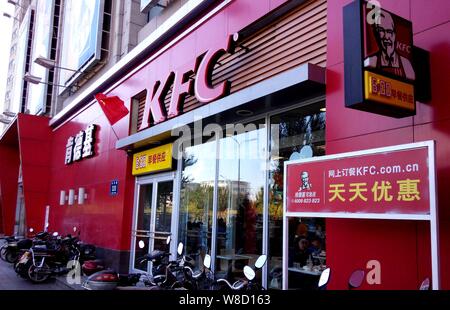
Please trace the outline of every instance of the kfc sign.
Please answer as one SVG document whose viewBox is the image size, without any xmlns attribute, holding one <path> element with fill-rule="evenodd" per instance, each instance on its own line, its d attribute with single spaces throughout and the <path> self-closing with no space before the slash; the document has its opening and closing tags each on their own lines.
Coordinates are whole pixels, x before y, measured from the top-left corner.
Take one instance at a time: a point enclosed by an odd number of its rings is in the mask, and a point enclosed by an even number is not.
<svg viewBox="0 0 450 310">
<path fill-rule="evenodd" d="M 163 122 L 169 118 L 177 117 L 182 111 L 184 100 L 187 95 L 195 95 L 198 100 L 203 103 L 208 103 L 218 99 L 228 94 L 230 89 L 230 82 L 226 81 L 214 86 L 212 84 L 212 73 L 217 61 L 222 55 L 233 52 L 234 46 L 232 36 L 228 36 L 220 45 L 210 49 L 204 54 L 198 57 L 196 63 L 189 63 L 176 71 L 172 71 L 161 79 L 149 85 L 146 90 L 147 94 L 143 119 L 139 130 L 143 130 L 153 124 L 157 124 Z M 170 103 L 168 110 L 165 109 L 164 100 L 172 85 L 173 85 Z M 195 80 L 189 77 L 195 72 Z"/>
<path fill-rule="evenodd" d="M 420 215 L 430 215 L 430 196 L 435 194 L 430 189 L 430 175 L 431 163 L 428 146 L 401 149 L 401 148 L 390 151 L 377 150 L 320 157 L 296 162 L 288 162 L 286 168 L 286 182 L 287 186 L 286 199 L 287 212 L 324 213 L 385 214 Z"/>
<path fill-rule="evenodd" d="M 415 115 L 416 105 L 415 85 L 416 73 L 413 64 L 413 35 L 411 22 L 383 9 L 376 1 L 367 1 L 356 0 L 344 8 L 344 33 L 345 99 L 346 107 L 398 118 Z"/>
</svg>

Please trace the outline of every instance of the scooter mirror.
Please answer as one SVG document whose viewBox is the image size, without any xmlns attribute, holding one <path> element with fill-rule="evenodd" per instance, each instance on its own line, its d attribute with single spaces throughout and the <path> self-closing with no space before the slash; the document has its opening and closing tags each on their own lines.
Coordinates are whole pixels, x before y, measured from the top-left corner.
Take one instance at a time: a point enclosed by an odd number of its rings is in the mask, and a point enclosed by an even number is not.
<svg viewBox="0 0 450 310">
<path fill-rule="evenodd" d="M 184 246 L 182 242 L 180 242 L 178 246 L 177 253 L 180 255 L 182 255 Z"/>
<path fill-rule="evenodd" d="M 326 268 L 321 274 L 320 278 L 319 279 L 318 286 L 319 288 L 323 287 L 327 285 L 329 281 L 331 269 L 330 268 Z"/>
<path fill-rule="evenodd" d="M 261 269 L 263 267 L 267 260 L 267 256 L 266 255 L 262 255 L 256 260 L 255 265 L 255 266 L 257 269 Z"/>
<path fill-rule="evenodd" d="M 139 248 L 142 249 L 145 247 L 145 242 L 142 240 L 140 240 L 138 244 Z"/>
<path fill-rule="evenodd" d="M 360 287 L 364 279 L 365 273 L 363 270 L 355 270 L 350 277 L 349 282 L 348 284 L 350 289 Z"/>
<path fill-rule="evenodd" d="M 33 233 L 34 231 L 33 227 L 32 229 L 31 227 L 29 230 L 30 233 Z"/>
<path fill-rule="evenodd" d="M 250 280 L 250 281 L 254 279 L 256 275 L 254 270 L 250 267 L 249 266 L 245 266 L 243 270 L 244 272 L 245 277 L 249 280 Z"/>
<path fill-rule="evenodd" d="M 211 256 L 208 254 L 206 254 L 204 260 L 204 266 L 208 269 L 210 269 L 211 265 Z"/>
<path fill-rule="evenodd" d="M 430 288 L 430 280 L 429 278 L 425 278 L 427 279 L 423 280 L 423 282 L 422 282 L 420 287 L 419 290 L 429 290 Z"/>
<path fill-rule="evenodd" d="M 54 232 L 52 235 L 55 237 L 59 235 L 59 233 L 58 232 Z"/>
<path fill-rule="evenodd" d="M 169 245 L 171 241 L 171 236 L 168 236 L 166 240 L 166 244 Z"/>
</svg>

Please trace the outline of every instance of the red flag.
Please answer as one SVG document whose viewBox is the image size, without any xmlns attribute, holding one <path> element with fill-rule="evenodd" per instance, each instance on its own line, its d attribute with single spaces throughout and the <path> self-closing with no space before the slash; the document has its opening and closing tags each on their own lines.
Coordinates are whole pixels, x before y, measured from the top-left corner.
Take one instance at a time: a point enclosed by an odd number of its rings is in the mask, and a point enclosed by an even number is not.
<svg viewBox="0 0 450 310">
<path fill-rule="evenodd" d="M 121 99 L 117 96 L 108 97 L 100 93 L 95 95 L 95 99 L 97 100 L 105 115 L 108 119 L 112 126 L 129 113 L 129 112 L 124 103 Z"/>
</svg>

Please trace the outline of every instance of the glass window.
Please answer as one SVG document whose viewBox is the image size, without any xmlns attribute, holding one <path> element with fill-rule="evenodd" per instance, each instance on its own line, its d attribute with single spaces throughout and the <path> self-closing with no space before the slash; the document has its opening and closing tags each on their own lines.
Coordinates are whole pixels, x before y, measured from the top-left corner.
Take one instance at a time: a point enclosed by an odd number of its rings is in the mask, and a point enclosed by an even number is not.
<svg viewBox="0 0 450 310">
<path fill-rule="evenodd" d="M 226 277 L 231 281 L 244 277 L 243 269 L 246 264 L 252 265 L 257 257 L 262 254 L 263 222 L 265 175 L 265 165 L 267 156 L 266 145 L 266 129 L 264 120 L 246 124 L 243 132 L 227 133 L 224 138 L 220 140 L 220 155 L 218 181 L 217 247 L 216 262 L 216 275 L 220 277 Z M 256 277 L 262 277 L 259 271 Z"/>
<path fill-rule="evenodd" d="M 320 112 L 326 103 L 322 103 L 296 109 L 271 117 L 270 157 L 269 176 L 269 242 L 268 246 L 269 250 L 268 269 L 268 288 L 277 289 L 281 289 L 282 285 L 281 276 L 282 278 L 283 212 L 283 177 L 284 161 L 303 158 L 314 156 L 320 156 L 325 154 L 325 112 Z"/>
<path fill-rule="evenodd" d="M 179 220 L 179 242 L 183 242 L 185 246 L 185 254 L 196 260 L 196 266 L 202 266 L 204 254 L 211 253 L 212 219 L 213 211 L 213 200 L 215 173 L 216 142 L 207 143 L 186 148 L 183 158 Z"/>
</svg>

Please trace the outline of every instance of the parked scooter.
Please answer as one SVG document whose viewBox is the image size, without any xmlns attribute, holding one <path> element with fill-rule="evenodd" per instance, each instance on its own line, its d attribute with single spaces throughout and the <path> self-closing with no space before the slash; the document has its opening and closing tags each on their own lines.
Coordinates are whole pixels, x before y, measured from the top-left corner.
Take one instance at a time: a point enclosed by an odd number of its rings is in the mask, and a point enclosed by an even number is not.
<svg viewBox="0 0 450 310">
<path fill-rule="evenodd" d="M 185 272 L 185 276 L 186 280 L 184 280 L 190 284 L 191 289 L 196 290 L 205 290 L 210 289 L 210 285 L 214 282 L 214 276 L 210 269 L 211 265 L 211 256 L 208 254 L 206 254 L 203 261 L 203 269 L 194 271 L 192 267 L 188 266 L 184 266 Z"/>
<path fill-rule="evenodd" d="M 140 273 L 120 274 L 112 269 L 103 270 L 92 274 L 88 278 L 82 285 L 83 288 L 87 290 L 102 290 L 125 289 L 135 287 L 140 283 L 148 289 L 158 289 L 158 283 L 163 282 L 166 277 L 166 267 L 169 263 L 168 258 L 170 256 L 169 247 L 171 240 L 170 236 L 166 239 L 167 251 L 155 250 L 137 259 L 140 264 L 148 262 L 152 262 L 152 273 L 153 277 L 151 277 L 145 273 Z"/>
<path fill-rule="evenodd" d="M 217 282 L 223 289 L 235 291 L 239 291 L 243 290 L 246 291 L 265 290 L 265 288 L 261 285 L 258 282 L 254 281 L 256 277 L 256 271 L 262 268 L 265 264 L 268 256 L 264 255 L 259 256 L 254 265 L 254 269 L 247 265 L 243 268 L 244 275 L 247 280 L 241 279 L 236 281 L 232 284 L 226 279 L 218 279 Z"/>
<path fill-rule="evenodd" d="M 175 261 L 170 261 L 166 264 L 160 264 L 159 269 L 160 273 L 153 277 L 153 281 L 157 286 L 158 289 L 177 289 L 175 290 L 186 289 L 193 290 L 195 285 L 194 281 L 192 279 L 190 271 L 194 268 L 193 263 L 193 259 L 188 256 L 183 255 L 184 245 L 180 242 L 177 248 L 177 257 Z"/>
<path fill-rule="evenodd" d="M 17 242 L 23 239 L 23 238 L 15 236 L 7 236 L 0 238 L 1 241 L 3 241 L 0 247 L 0 259 L 7 261 L 14 259 L 10 256 L 13 255 L 8 247 L 12 247 L 13 245 L 17 245 Z"/>
<path fill-rule="evenodd" d="M 10 263 L 14 263 L 20 258 L 24 251 L 32 247 L 33 244 L 41 244 L 45 242 L 49 238 L 49 234 L 46 232 L 40 232 L 35 235 L 33 239 L 27 238 L 23 238 L 15 239 L 10 242 L 2 247 L 1 255 L 4 260 Z M 31 228 L 29 232 L 34 232 Z"/>
<path fill-rule="evenodd" d="M 68 236 L 63 239 L 58 238 L 43 246 L 34 246 L 28 251 L 31 255 L 31 261 L 32 263 L 27 272 L 28 278 L 30 280 L 34 283 L 41 283 L 47 281 L 52 276 L 62 275 L 68 273 L 74 267 L 79 266 L 79 260 L 81 254 L 76 242 L 76 238 Z M 69 261 L 76 262 L 72 267 L 68 267 Z M 54 235 L 55 238 L 58 235 Z"/>
</svg>

